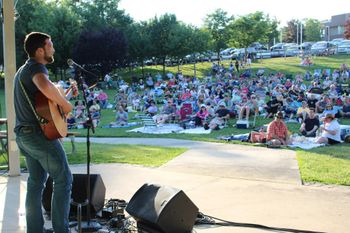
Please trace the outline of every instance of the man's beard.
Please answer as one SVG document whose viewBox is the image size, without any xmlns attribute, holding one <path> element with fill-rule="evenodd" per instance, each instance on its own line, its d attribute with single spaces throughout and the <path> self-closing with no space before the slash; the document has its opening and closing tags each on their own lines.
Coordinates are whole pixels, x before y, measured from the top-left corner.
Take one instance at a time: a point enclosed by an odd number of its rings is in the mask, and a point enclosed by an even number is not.
<svg viewBox="0 0 350 233">
<path fill-rule="evenodd" d="M 47 56 L 47 54 L 45 51 L 45 55 L 44 58 L 46 62 L 47 60 L 48 64 L 52 64 L 54 61 L 54 56 L 53 55 L 51 56 Z"/>
</svg>

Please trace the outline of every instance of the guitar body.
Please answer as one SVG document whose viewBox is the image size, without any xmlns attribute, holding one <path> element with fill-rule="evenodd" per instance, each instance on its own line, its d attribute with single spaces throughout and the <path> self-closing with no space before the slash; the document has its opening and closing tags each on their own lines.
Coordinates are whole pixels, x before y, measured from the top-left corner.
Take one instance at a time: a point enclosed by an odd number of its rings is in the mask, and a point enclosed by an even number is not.
<svg viewBox="0 0 350 233">
<path fill-rule="evenodd" d="M 57 104 L 50 100 L 43 94 L 39 91 L 36 96 L 36 106 L 35 106 L 37 114 L 46 119 L 49 122 L 46 124 L 40 124 L 41 128 L 43 131 L 46 137 L 50 140 L 54 140 L 54 139 L 66 137 L 68 129 L 67 128 L 67 122 L 65 116 L 63 112 Z M 61 88 L 61 95 L 63 91 Z"/>
</svg>

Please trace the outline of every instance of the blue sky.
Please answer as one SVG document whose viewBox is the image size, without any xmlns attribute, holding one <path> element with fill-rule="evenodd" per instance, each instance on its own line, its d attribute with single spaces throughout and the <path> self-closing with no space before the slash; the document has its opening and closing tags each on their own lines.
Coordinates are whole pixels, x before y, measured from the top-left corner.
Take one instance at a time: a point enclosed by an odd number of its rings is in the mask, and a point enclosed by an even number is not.
<svg viewBox="0 0 350 233">
<path fill-rule="evenodd" d="M 124 9 L 131 17 L 137 21 L 143 20 L 147 20 L 156 16 L 160 16 L 166 13 L 172 13 L 176 15 L 178 20 L 182 21 L 187 24 L 191 24 L 197 26 L 201 26 L 206 15 L 212 13 L 215 9 L 219 8 L 223 9 L 231 15 L 239 16 L 248 14 L 257 11 L 261 11 L 273 18 L 274 17 L 281 22 L 281 26 L 285 26 L 287 21 L 293 19 L 297 19 L 301 20 L 305 18 L 312 18 L 320 20 L 325 20 L 330 19 L 332 15 L 342 14 L 350 12 L 350 0 L 333 0 L 329 1 L 313 0 L 241 0 L 158 0 L 121 0 L 119 4 L 119 8 Z"/>
</svg>

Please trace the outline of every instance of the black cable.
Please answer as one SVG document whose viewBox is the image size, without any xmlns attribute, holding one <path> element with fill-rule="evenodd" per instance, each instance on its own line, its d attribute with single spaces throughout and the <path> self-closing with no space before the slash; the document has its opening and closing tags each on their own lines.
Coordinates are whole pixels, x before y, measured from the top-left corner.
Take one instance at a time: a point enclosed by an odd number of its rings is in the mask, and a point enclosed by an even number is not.
<svg viewBox="0 0 350 233">
<path fill-rule="evenodd" d="M 199 213 L 195 224 L 208 225 L 230 226 L 241 227 L 254 228 L 267 230 L 274 231 L 293 232 L 296 233 L 323 233 L 325 232 L 313 231 L 296 229 L 286 228 L 272 227 L 264 225 L 259 224 L 247 223 L 241 223 L 230 221 L 229 221 L 200 213 Z M 222 222 L 215 222 L 214 219 L 220 221 Z"/>
</svg>

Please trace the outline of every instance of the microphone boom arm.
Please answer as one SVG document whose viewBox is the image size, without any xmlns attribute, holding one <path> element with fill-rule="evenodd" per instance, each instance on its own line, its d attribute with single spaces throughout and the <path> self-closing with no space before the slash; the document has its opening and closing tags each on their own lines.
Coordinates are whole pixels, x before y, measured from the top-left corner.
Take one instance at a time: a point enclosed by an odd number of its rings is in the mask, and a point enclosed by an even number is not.
<svg viewBox="0 0 350 233">
<path fill-rule="evenodd" d="M 82 66 L 75 62 L 71 59 L 67 59 L 67 63 L 69 67 L 76 67 L 85 72 L 88 73 L 97 78 L 99 78 L 99 76 L 83 68 Z"/>
</svg>

